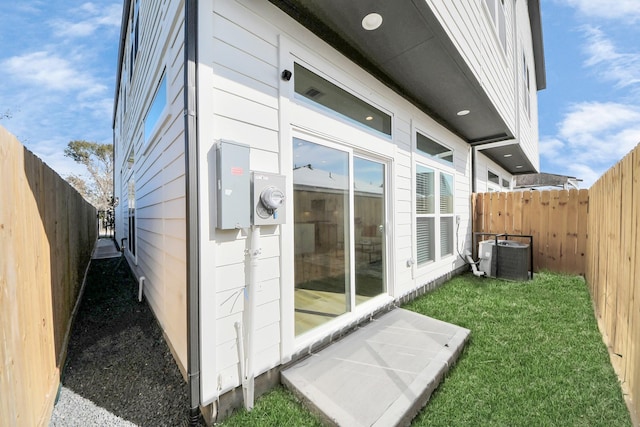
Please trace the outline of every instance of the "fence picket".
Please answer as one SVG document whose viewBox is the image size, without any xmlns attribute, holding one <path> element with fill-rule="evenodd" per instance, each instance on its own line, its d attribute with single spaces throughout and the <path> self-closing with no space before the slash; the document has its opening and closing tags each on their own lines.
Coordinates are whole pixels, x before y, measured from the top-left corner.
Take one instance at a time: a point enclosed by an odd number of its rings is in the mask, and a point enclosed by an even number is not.
<svg viewBox="0 0 640 427">
<path fill-rule="evenodd" d="M 3 367 L 0 373 L 0 425 L 48 425 L 59 384 L 64 361 L 65 338 L 71 326 L 71 315 L 82 281 L 82 275 L 89 261 L 97 233 L 95 225 L 95 209 L 85 201 L 50 168 L 26 149 L 4 129 L 0 126 L 0 195 L 11 203 L 0 203 L 0 310 L 0 363 Z M 75 243 L 81 230 L 89 230 L 84 244 Z M 88 222 L 83 224 L 75 214 L 83 210 L 87 215 L 79 215 Z"/>
</svg>

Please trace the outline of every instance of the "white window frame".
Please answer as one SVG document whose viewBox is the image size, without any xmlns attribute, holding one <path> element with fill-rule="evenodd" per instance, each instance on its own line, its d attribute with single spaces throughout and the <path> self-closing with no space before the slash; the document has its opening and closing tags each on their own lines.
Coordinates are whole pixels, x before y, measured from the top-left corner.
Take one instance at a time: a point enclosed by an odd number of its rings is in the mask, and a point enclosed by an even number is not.
<svg viewBox="0 0 640 427">
<path fill-rule="evenodd" d="M 488 166 L 486 178 L 487 192 L 500 192 L 511 191 L 512 187 L 512 177 L 507 178 L 508 175 L 496 172 L 496 171 Z M 490 173 L 497 176 L 498 183 L 490 181 L 489 176 Z M 508 182 L 509 186 L 504 186 L 504 181 Z"/>
<path fill-rule="evenodd" d="M 447 260 L 455 256 L 456 240 L 456 234 L 455 230 L 456 224 L 456 186 L 455 153 L 454 149 L 454 163 L 443 162 L 421 151 L 417 150 L 417 138 L 418 133 L 428 138 L 445 147 L 449 148 L 450 146 L 441 142 L 427 133 L 416 129 L 413 133 L 415 159 L 413 169 L 413 197 L 414 201 L 413 216 L 415 221 L 414 246 L 413 256 L 417 270 L 420 271 Z M 424 167 L 434 171 L 434 209 L 433 213 L 417 213 L 417 176 L 419 167 Z M 418 240 L 418 222 L 419 218 L 433 218 L 434 228 L 433 232 L 434 240 L 434 255 L 432 260 L 421 263 L 418 260 L 418 247 L 420 243 Z M 452 212 L 448 213 L 440 213 L 441 201 L 441 177 L 443 174 L 451 177 L 452 207 Z M 443 218 L 451 218 L 452 225 L 451 240 L 451 253 L 446 254 L 442 254 L 441 224 Z"/>
<path fill-rule="evenodd" d="M 376 129 L 361 123 L 338 111 L 310 99 L 301 94 L 297 93 L 291 84 L 292 90 L 291 99 L 298 104 L 335 119 L 373 135 L 388 141 L 393 140 L 395 126 L 393 113 L 387 109 L 379 105 L 366 97 L 362 96 L 346 84 L 333 78 L 327 73 L 322 72 L 310 62 L 296 57 L 292 62 L 292 69 L 297 64 L 303 67 L 310 72 L 316 75 L 375 109 L 390 117 L 390 135 Z"/>
<path fill-rule="evenodd" d="M 134 67 L 138 54 L 140 37 L 139 36 L 139 0 L 134 0 L 132 6 L 130 26 L 130 57 L 129 80 L 131 80 L 133 75 Z"/>
<path fill-rule="evenodd" d="M 523 81 L 523 93 L 524 109 L 528 118 L 531 119 L 531 96 L 530 71 L 529 66 L 526 55 L 523 51 L 523 76 L 522 74 Z"/>
<path fill-rule="evenodd" d="M 151 145 L 151 143 L 156 137 L 159 131 L 163 125 L 170 117 L 168 105 L 169 105 L 167 74 L 164 69 L 154 89 L 154 94 L 145 114 L 144 125 L 143 146 L 145 151 Z M 161 100 L 164 103 L 160 104 Z"/>
<path fill-rule="evenodd" d="M 126 216 L 128 225 L 127 229 L 128 233 L 127 238 L 127 252 L 132 259 L 135 265 L 137 265 L 137 215 L 136 184 L 135 175 L 132 172 L 127 181 L 127 207 Z"/>
<path fill-rule="evenodd" d="M 489 16 L 490 21 L 492 21 L 495 32 L 495 35 L 505 54 L 507 50 L 507 23 L 505 7 L 505 0 L 484 0 L 484 3 Z"/>
</svg>

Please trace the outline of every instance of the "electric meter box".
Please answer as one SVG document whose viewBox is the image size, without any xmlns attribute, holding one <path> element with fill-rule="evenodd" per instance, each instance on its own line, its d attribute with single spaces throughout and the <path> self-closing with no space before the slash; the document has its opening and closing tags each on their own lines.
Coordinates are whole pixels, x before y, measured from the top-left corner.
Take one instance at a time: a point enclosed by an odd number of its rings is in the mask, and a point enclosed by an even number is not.
<svg viewBox="0 0 640 427">
<path fill-rule="evenodd" d="M 284 175 L 273 174 L 253 171 L 251 175 L 252 190 L 251 205 L 252 223 L 255 225 L 272 225 L 285 223 L 285 205 L 286 199 L 285 195 L 286 183 Z"/>
<path fill-rule="evenodd" d="M 237 229 L 250 227 L 251 217 L 251 180 L 249 166 L 250 150 L 248 145 L 222 140 L 217 143 L 216 150 L 216 181 L 215 185 L 217 198 L 216 225 L 218 229 Z"/>
</svg>

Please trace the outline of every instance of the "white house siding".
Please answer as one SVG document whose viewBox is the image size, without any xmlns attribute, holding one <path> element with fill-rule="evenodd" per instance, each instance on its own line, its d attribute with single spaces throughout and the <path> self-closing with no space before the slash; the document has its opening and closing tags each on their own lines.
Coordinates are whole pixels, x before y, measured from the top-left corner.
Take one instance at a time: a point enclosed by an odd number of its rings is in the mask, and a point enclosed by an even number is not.
<svg viewBox="0 0 640 427">
<path fill-rule="evenodd" d="M 132 79 L 129 83 L 130 44 L 127 40 L 118 106 L 126 104 L 126 110 L 118 108 L 119 117 L 122 113 L 122 127 L 117 130 L 116 143 L 128 148 L 117 150 L 116 169 L 116 189 L 120 191 L 120 207 L 117 211 L 117 237 L 128 237 L 128 181 L 133 178 L 135 182 L 136 208 L 136 257 L 127 250 L 125 254 L 138 277 L 145 276 L 144 294 L 166 336 L 184 375 L 186 364 L 186 271 L 184 121 L 183 114 L 183 2 L 150 2 L 140 1 L 139 46 Z M 159 120 L 162 124 L 147 145 L 144 141 L 144 120 L 154 96 L 164 68 L 167 85 L 167 106 Z M 130 169 L 127 163 L 131 143 L 134 148 L 134 162 Z"/>
<path fill-rule="evenodd" d="M 214 180 L 212 158 L 215 141 L 225 139 L 251 146 L 250 169 L 285 174 L 292 192 L 291 152 L 292 123 L 320 131 L 328 129 L 371 135 L 329 115 L 316 114 L 311 120 L 305 106 L 291 99 L 293 82 L 281 82 L 280 71 L 293 65 L 292 52 L 304 64 L 309 64 L 331 80 L 393 115 L 393 139 L 376 145 L 389 159 L 390 186 L 389 261 L 389 288 L 393 297 L 399 297 L 463 264 L 456 254 L 420 270 L 406 262 L 415 258 L 414 231 L 414 160 L 415 132 L 418 128 L 455 149 L 456 214 L 462 217 L 457 248 L 470 247 L 470 151 L 468 145 L 369 75 L 268 2 L 253 0 L 217 1 L 200 3 L 199 48 L 199 116 L 200 162 L 201 272 L 202 396 L 204 404 L 240 384 L 236 323 L 241 321 L 244 303 L 247 237 L 243 231 L 225 231 L 216 229 L 210 197 Z M 307 341 L 293 339 L 293 278 L 292 260 L 292 222 L 281 226 L 261 227 L 261 249 L 257 290 L 255 375 L 284 362 Z M 355 142 L 354 149 L 368 149 Z M 346 326 L 338 320 L 335 328 Z"/>
<path fill-rule="evenodd" d="M 490 171 L 496 174 L 500 177 L 500 180 L 504 179 L 512 181 L 513 176 L 508 172 L 492 160 L 485 156 L 479 149 L 476 156 L 476 192 L 480 193 L 492 191 L 506 191 L 502 187 L 502 180 L 499 185 L 500 189 L 496 188 L 495 184 L 490 184 L 488 180 L 488 172 Z"/>
<path fill-rule="evenodd" d="M 512 132 L 516 133 L 515 91 L 513 29 L 514 2 L 510 0 L 504 1 L 505 11 L 506 33 L 506 50 L 502 45 L 484 0 L 464 1 L 436 0 L 425 0 L 438 17 L 439 21 L 492 101 Z M 526 21 L 517 25 L 528 25 L 528 16 Z"/>
<path fill-rule="evenodd" d="M 518 98 L 518 112 L 520 116 L 520 142 L 523 149 L 537 170 L 539 170 L 539 150 L 538 143 L 539 139 L 538 130 L 538 122 L 537 85 L 534 58 L 532 48 L 532 37 L 527 4 L 524 2 L 516 2 L 516 14 L 518 22 L 522 22 L 527 25 L 520 25 L 517 30 L 517 39 L 520 46 L 517 57 L 518 92 L 520 95 Z M 530 84 L 530 114 L 527 114 L 525 107 L 525 101 L 523 67 L 523 55 L 526 56 L 529 68 Z"/>
</svg>

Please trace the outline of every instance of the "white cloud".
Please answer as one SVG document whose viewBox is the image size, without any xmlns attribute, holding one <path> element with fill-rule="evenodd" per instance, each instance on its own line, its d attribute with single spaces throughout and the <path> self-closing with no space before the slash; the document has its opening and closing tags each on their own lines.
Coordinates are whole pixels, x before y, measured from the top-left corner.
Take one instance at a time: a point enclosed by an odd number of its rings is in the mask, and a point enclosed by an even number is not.
<svg viewBox="0 0 640 427">
<path fill-rule="evenodd" d="M 556 158 L 560 155 L 565 145 L 563 141 L 557 138 L 542 138 L 539 142 L 539 152 L 546 157 L 551 159 Z"/>
<path fill-rule="evenodd" d="M 567 167 L 568 172 L 567 175 L 575 177 L 582 180 L 579 184 L 580 188 L 589 188 L 599 177 L 603 175 L 607 168 L 603 168 L 595 170 L 588 165 L 579 163 L 570 163 Z"/>
<path fill-rule="evenodd" d="M 566 139 L 574 139 L 581 136 L 599 134 L 610 132 L 614 130 L 623 128 L 630 125 L 640 123 L 640 108 L 634 105 L 625 104 L 610 102 L 584 102 L 572 106 L 569 112 L 565 116 L 560 127 L 560 136 Z"/>
<path fill-rule="evenodd" d="M 588 56 L 585 65 L 589 67 L 596 67 L 597 71 L 605 80 L 612 81 L 619 87 L 627 87 L 633 85 L 640 85 L 640 52 L 628 53 L 623 53 L 619 52 L 617 47 L 612 40 L 608 38 L 600 28 L 585 26 L 584 30 L 587 40 L 584 49 Z"/>
<path fill-rule="evenodd" d="M 604 172 L 628 153 L 640 142 L 640 107 L 636 105 L 609 102 L 605 103 L 591 102 L 586 102 L 573 105 L 558 125 L 558 134 L 552 137 L 543 138 L 540 143 L 540 154 L 551 165 L 561 173 L 584 179 L 584 186 L 589 186 Z"/>
<path fill-rule="evenodd" d="M 86 37 L 100 31 L 104 27 L 114 29 L 119 29 L 121 22 L 122 5 L 118 4 L 112 4 L 106 7 L 99 7 L 92 3 L 84 3 L 77 11 L 77 17 L 73 20 L 65 20 L 59 19 L 51 22 L 55 35 L 61 37 L 68 37 L 73 38 Z"/>
<path fill-rule="evenodd" d="M 610 0 L 558 0 L 558 2 L 577 9 L 581 13 L 589 17 L 603 19 L 620 20 L 627 23 L 632 24 L 640 20 L 640 1 L 636 0 L 616 0 L 615 2 Z"/>
<path fill-rule="evenodd" d="M 38 85 L 45 89 L 60 91 L 67 91 L 77 89 L 88 89 L 95 90 L 96 83 L 90 75 L 76 70 L 71 62 L 47 51 L 39 51 L 9 58 L 2 63 L 2 65 L 8 73 L 18 80 Z"/>
</svg>

